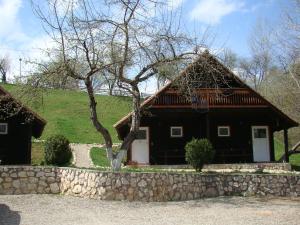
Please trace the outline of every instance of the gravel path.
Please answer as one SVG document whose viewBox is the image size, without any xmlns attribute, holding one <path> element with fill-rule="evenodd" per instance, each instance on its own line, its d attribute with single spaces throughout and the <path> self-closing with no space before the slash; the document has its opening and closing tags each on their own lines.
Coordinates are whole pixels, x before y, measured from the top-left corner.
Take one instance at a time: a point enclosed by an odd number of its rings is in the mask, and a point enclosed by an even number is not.
<svg viewBox="0 0 300 225">
<path fill-rule="evenodd" d="M 76 167 L 80 167 L 87 168 L 93 167 L 89 154 L 90 149 L 93 147 L 101 147 L 104 145 L 96 144 L 77 144 L 73 143 L 72 142 L 71 147 L 73 151 L 74 159 L 74 163 Z"/>
<path fill-rule="evenodd" d="M 300 199 L 291 200 L 287 199 L 241 198 L 243 197 L 223 197 L 184 202 L 152 203 L 130 202 L 114 202 L 77 198 L 68 196 L 50 195 L 18 195 L 16 196 L 9 195 L 5 196 L 0 196 L 0 225 L 16 225 L 20 224 L 25 225 L 33 224 L 46 225 L 58 225 L 62 224 L 67 225 L 114 225 L 144 225 L 148 224 L 179 225 L 209 224 L 236 225 L 252 225 L 256 224 L 263 225 L 300 225 Z"/>
</svg>

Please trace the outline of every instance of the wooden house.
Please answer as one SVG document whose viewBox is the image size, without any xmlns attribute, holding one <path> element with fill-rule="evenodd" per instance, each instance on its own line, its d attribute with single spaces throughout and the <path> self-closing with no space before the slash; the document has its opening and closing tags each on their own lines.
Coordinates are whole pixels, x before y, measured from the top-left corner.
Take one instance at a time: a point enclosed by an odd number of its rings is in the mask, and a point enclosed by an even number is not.
<svg viewBox="0 0 300 225">
<path fill-rule="evenodd" d="M 128 160 L 142 164 L 172 165 L 179 164 L 185 164 L 185 144 L 193 138 L 208 138 L 211 142 L 216 151 L 214 163 L 236 163 L 269 162 L 275 161 L 273 132 L 284 130 L 285 150 L 287 152 L 288 129 L 299 125 L 293 120 L 246 84 L 208 52 L 205 52 L 194 62 L 185 68 L 174 81 L 169 83 L 142 103 L 143 112 L 140 130 L 136 140 L 132 144 L 131 149 L 128 153 Z M 127 135 L 130 125 L 131 113 L 123 118 L 114 125 L 121 140 Z M 185 89 L 182 80 L 190 81 Z M 186 92 L 190 92 L 189 97 Z"/>
<path fill-rule="evenodd" d="M 17 164 L 31 164 L 31 142 L 32 136 L 36 138 L 40 137 L 46 124 L 45 120 L 28 108 L 24 106 L 14 98 L 5 90 L 0 86 L 0 165 Z"/>
</svg>

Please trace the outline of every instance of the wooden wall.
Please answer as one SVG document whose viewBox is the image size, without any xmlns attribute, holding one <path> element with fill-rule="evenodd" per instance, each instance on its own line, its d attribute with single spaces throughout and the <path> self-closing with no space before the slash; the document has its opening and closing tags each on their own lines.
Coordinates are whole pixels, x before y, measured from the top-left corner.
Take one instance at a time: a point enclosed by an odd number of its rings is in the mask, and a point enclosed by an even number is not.
<svg viewBox="0 0 300 225">
<path fill-rule="evenodd" d="M 215 163 L 234 163 L 253 162 L 252 145 L 252 139 L 251 126 L 260 125 L 269 126 L 270 152 L 271 161 L 274 161 L 273 128 L 275 121 L 270 113 L 267 109 L 212 109 L 208 112 L 185 109 L 178 110 L 174 109 L 151 109 L 151 115 L 144 116 L 141 122 L 141 126 L 149 126 L 150 140 L 149 146 L 150 150 L 150 164 L 185 164 L 185 154 L 184 147 L 186 143 L 192 139 L 192 137 L 199 138 L 203 138 L 208 137 L 216 150 Z M 183 126 L 183 138 L 174 138 L 170 137 L 170 126 Z M 218 137 L 217 132 L 217 126 L 230 126 L 231 137 Z"/>
<path fill-rule="evenodd" d="M 6 121 L 8 123 L 8 134 L 4 135 L 0 134 L 0 159 L 2 160 L 2 164 L 8 165 L 17 164 L 31 164 L 31 125 L 29 124 L 20 123 L 17 119 Z"/>
<path fill-rule="evenodd" d="M 221 110 L 211 110 L 209 118 L 210 130 L 209 137 L 214 146 L 217 151 L 215 161 L 217 163 L 234 163 L 253 162 L 252 139 L 252 133 L 251 126 L 269 126 L 270 153 L 270 157 L 271 161 L 274 161 L 274 152 L 273 133 L 273 129 L 275 121 L 268 110 L 258 109 L 257 110 L 251 109 L 225 109 Z M 217 132 L 217 126 L 230 126 L 230 137 L 218 137 Z"/>
<path fill-rule="evenodd" d="M 150 164 L 185 164 L 185 153 L 184 148 L 185 144 L 193 138 L 201 138 L 205 137 L 205 121 L 204 114 L 200 114 L 188 112 L 160 112 L 155 114 L 155 116 L 142 119 L 142 126 L 149 126 L 150 138 Z M 183 126 L 183 137 L 170 137 L 170 126 Z"/>
</svg>

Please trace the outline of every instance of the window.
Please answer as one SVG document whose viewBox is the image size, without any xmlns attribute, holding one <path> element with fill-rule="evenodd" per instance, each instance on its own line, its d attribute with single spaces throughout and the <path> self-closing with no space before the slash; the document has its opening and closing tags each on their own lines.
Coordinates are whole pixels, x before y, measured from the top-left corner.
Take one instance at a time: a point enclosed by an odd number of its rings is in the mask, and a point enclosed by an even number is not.
<svg viewBox="0 0 300 225">
<path fill-rule="evenodd" d="M 8 132 L 8 127 L 7 123 L 0 123 L 0 134 L 7 134 Z"/>
<path fill-rule="evenodd" d="M 267 132 L 265 128 L 255 128 L 254 131 L 254 138 L 266 138 L 267 136 Z"/>
<path fill-rule="evenodd" d="M 218 136 L 221 137 L 229 137 L 230 135 L 230 127 L 228 126 L 218 126 Z"/>
<path fill-rule="evenodd" d="M 137 133 L 136 140 L 143 140 L 147 139 L 147 131 L 145 130 L 139 130 Z"/>
<path fill-rule="evenodd" d="M 171 127 L 170 132 L 171 137 L 182 137 L 183 135 L 183 128 L 181 127 Z"/>
</svg>

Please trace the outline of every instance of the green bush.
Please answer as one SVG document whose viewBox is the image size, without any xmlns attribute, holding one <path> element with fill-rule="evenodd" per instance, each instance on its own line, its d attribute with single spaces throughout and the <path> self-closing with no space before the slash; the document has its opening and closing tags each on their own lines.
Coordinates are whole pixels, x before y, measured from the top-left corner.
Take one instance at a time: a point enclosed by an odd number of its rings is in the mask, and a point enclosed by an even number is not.
<svg viewBox="0 0 300 225">
<path fill-rule="evenodd" d="M 50 137 L 46 140 L 45 145 L 44 152 L 45 150 L 45 163 L 49 165 L 56 165 L 60 166 L 65 165 L 69 163 L 72 157 L 72 153 L 69 144 L 69 140 L 63 136 L 61 135 L 55 135 Z"/>
<path fill-rule="evenodd" d="M 185 154 L 185 158 L 188 163 L 196 169 L 196 171 L 201 171 L 202 168 L 204 164 L 209 163 L 213 160 L 215 154 L 215 150 L 213 149 L 212 145 L 208 139 L 197 139 L 193 138 L 191 141 L 186 144 L 185 149 L 186 153 Z"/>
</svg>

